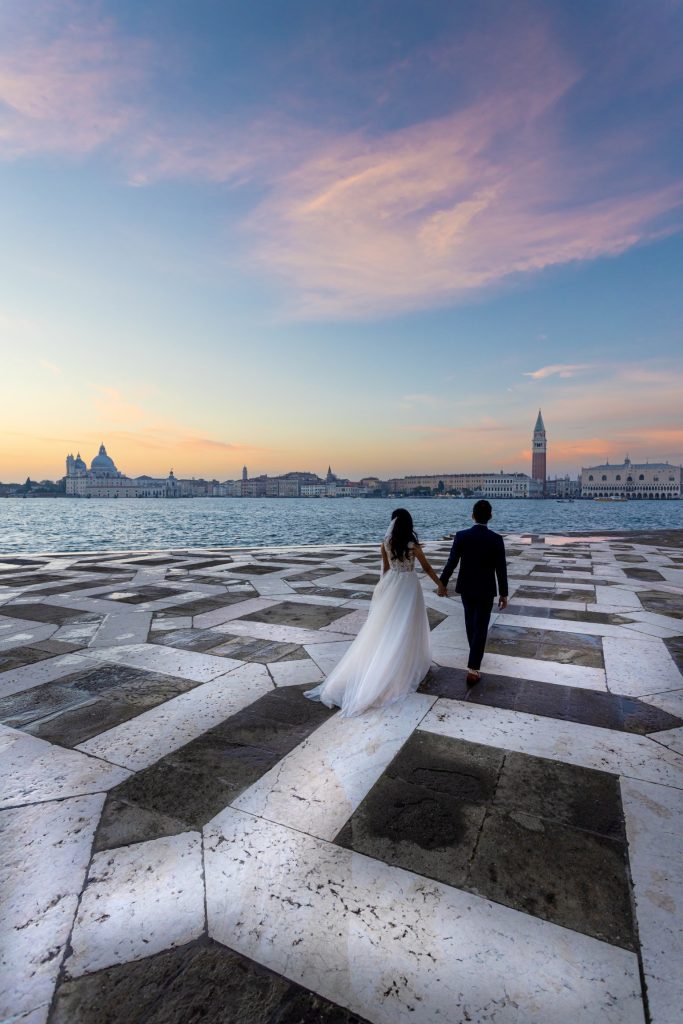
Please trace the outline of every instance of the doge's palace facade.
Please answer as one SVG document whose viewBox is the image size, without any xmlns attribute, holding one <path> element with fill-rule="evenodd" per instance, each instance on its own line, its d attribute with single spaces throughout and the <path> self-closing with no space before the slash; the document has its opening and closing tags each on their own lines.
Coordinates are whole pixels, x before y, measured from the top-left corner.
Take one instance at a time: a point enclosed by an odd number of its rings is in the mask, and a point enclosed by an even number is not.
<svg viewBox="0 0 683 1024">
<path fill-rule="evenodd" d="M 604 498 L 649 499 L 657 500 L 677 498 L 681 496 L 682 471 L 681 467 L 665 463 L 632 463 L 628 456 L 622 464 L 607 464 L 583 468 L 581 472 L 581 497 Z"/>
</svg>

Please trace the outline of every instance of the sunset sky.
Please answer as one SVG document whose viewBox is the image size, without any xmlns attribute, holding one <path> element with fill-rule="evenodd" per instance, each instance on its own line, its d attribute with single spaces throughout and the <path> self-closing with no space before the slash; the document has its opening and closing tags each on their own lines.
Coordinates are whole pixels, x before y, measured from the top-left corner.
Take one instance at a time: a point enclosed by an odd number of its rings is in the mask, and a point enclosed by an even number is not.
<svg viewBox="0 0 683 1024">
<path fill-rule="evenodd" d="M 60 477 L 70 450 L 91 461 L 101 440 L 124 472 L 235 478 L 246 462 L 252 475 L 298 469 L 351 476 L 499 469 L 530 471 L 530 436 L 540 406 L 548 432 L 551 476 L 609 459 L 683 461 L 683 3 L 678 0 L 410 0 L 1 0 L 0 13 L 0 481 Z"/>
</svg>

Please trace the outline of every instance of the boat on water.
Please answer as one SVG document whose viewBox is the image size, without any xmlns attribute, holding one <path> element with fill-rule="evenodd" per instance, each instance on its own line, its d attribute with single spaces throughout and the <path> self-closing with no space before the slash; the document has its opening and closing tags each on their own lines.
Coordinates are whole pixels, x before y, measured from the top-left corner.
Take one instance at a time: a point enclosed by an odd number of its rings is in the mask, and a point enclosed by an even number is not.
<svg viewBox="0 0 683 1024">
<path fill-rule="evenodd" d="M 628 500 L 627 498 L 620 496 L 612 495 L 614 496 L 600 497 L 595 497 L 593 500 L 596 502 L 606 503 L 619 502 L 624 502 Z"/>
</svg>

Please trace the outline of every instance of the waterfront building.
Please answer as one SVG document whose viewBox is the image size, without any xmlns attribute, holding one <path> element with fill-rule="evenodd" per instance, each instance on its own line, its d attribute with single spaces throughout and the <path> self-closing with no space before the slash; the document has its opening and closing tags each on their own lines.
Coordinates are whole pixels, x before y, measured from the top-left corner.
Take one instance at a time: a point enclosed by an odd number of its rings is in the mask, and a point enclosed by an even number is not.
<svg viewBox="0 0 683 1024">
<path fill-rule="evenodd" d="M 470 495 L 480 497 L 503 498 L 525 498 L 542 496 L 542 482 L 534 480 L 525 473 L 506 473 L 502 470 L 498 473 L 470 473 L 436 474 L 389 479 L 388 484 L 389 492 L 403 494 L 419 491 L 427 491 L 434 494 L 445 493 L 453 493 Z"/>
<path fill-rule="evenodd" d="M 627 456 L 622 464 L 606 464 L 582 468 L 581 474 L 581 495 L 586 498 L 616 498 L 657 500 L 679 498 L 682 492 L 683 471 L 681 467 L 665 463 L 633 463 Z"/>
<path fill-rule="evenodd" d="M 89 470 L 79 452 L 75 458 L 71 453 L 66 458 L 65 492 L 67 496 L 91 498 L 135 498 L 150 497 L 157 498 L 181 496 L 181 485 L 171 470 L 167 478 L 155 478 L 147 476 L 131 478 L 119 471 L 111 457 L 107 454 L 105 446 L 101 444 L 98 454 L 93 458 Z"/>
<path fill-rule="evenodd" d="M 501 470 L 499 474 L 486 476 L 483 488 L 483 495 L 488 498 L 534 498 L 543 496 L 543 482 L 532 478 L 522 472 L 512 473 L 505 473 Z"/>
<path fill-rule="evenodd" d="M 547 455 L 547 446 L 546 433 L 540 408 L 539 410 L 532 438 L 532 470 L 531 475 L 533 479 L 541 484 L 539 497 L 545 496 L 545 491 L 547 467 L 546 463 Z"/>
<path fill-rule="evenodd" d="M 581 477 L 571 478 L 568 474 L 563 477 L 548 478 L 546 481 L 546 487 L 545 496 L 549 498 L 574 499 L 581 497 Z"/>
</svg>

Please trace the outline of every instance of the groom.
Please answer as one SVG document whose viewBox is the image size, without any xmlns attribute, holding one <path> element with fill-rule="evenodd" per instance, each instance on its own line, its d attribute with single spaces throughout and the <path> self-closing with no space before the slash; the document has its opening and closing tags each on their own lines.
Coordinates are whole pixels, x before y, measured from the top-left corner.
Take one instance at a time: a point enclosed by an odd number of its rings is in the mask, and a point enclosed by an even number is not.
<svg viewBox="0 0 683 1024">
<path fill-rule="evenodd" d="M 472 528 L 456 533 L 449 558 L 440 577 L 444 589 L 459 562 L 460 566 L 455 590 L 462 598 L 469 649 L 467 683 L 476 683 L 481 679 L 480 667 L 484 652 L 491 613 L 495 596 L 499 592 L 498 609 L 505 610 L 508 602 L 508 585 L 505 549 L 502 536 L 488 529 L 488 523 L 492 517 L 492 506 L 487 500 L 481 499 L 474 504 L 472 515 L 475 524 Z"/>
</svg>

